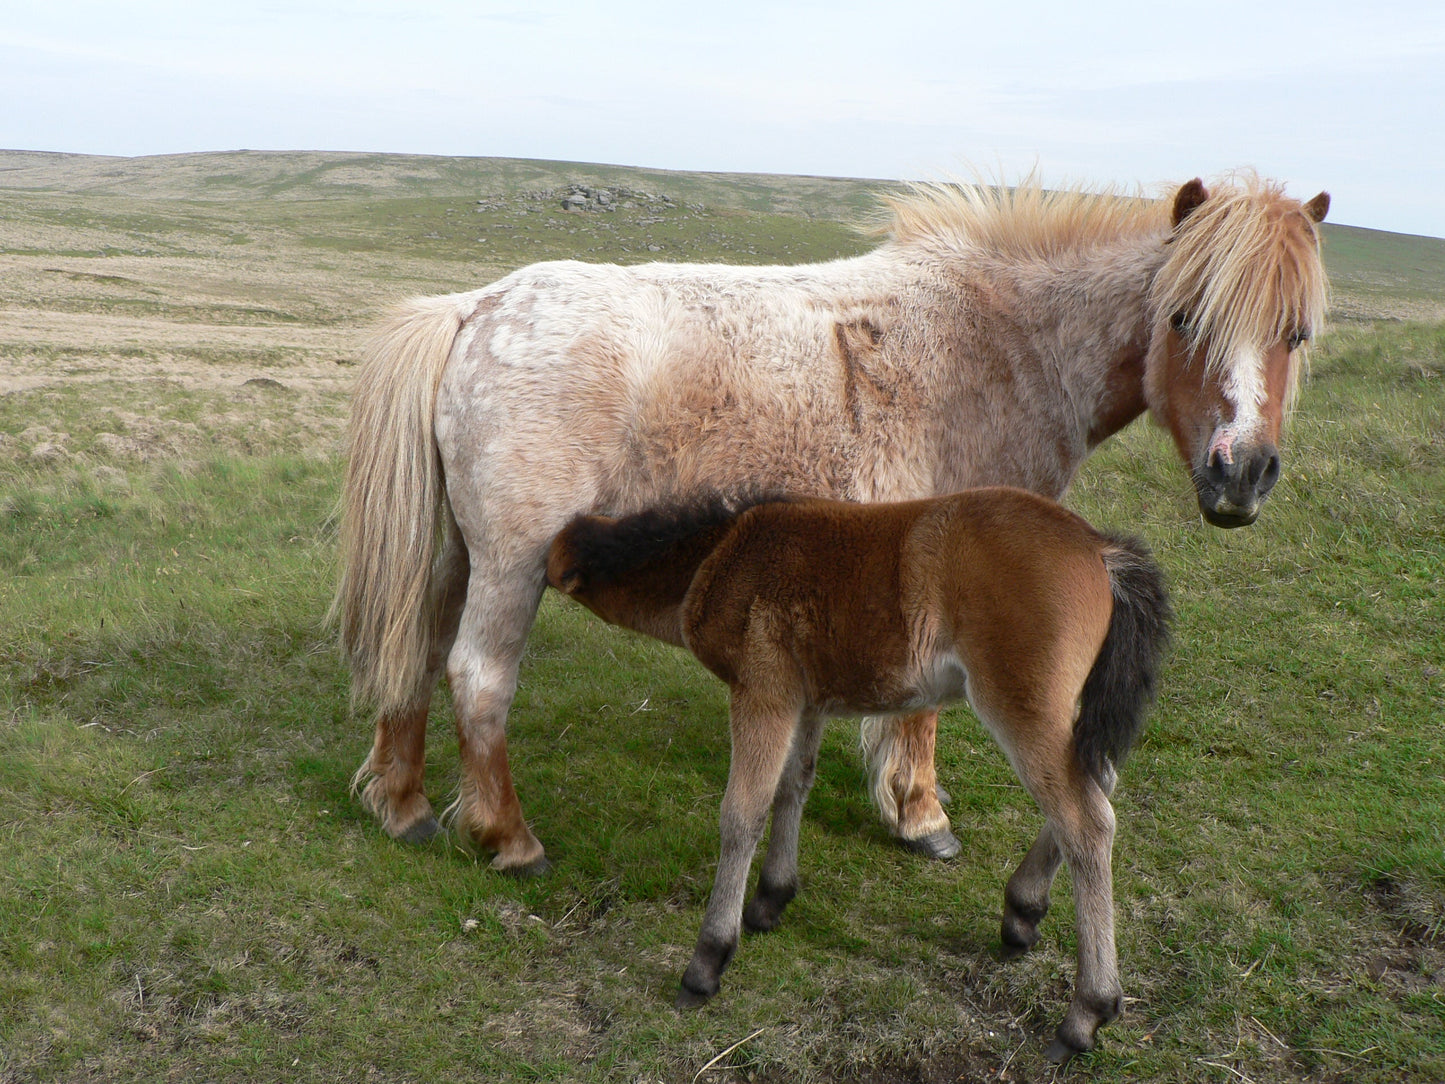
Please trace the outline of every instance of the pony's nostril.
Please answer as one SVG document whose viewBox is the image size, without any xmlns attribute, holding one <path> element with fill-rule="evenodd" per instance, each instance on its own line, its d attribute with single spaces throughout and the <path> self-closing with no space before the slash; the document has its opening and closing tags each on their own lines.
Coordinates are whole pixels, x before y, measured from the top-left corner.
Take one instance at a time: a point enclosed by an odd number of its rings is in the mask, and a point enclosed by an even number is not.
<svg viewBox="0 0 1445 1084">
<path fill-rule="evenodd" d="M 1278 480 L 1281 472 L 1281 458 L 1278 452 L 1271 449 L 1266 456 L 1262 456 L 1259 475 L 1255 483 L 1258 494 L 1262 497 L 1272 489 Z"/>
</svg>

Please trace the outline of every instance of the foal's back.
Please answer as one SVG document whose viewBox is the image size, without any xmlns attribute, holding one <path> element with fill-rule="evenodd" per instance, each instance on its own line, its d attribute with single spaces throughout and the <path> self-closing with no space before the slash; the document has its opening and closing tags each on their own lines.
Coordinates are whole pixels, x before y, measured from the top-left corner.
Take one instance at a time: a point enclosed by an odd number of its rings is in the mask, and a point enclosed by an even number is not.
<svg viewBox="0 0 1445 1084">
<path fill-rule="evenodd" d="M 1055 663 L 1061 639 L 1078 640 L 1085 673 L 1101 643 L 1110 612 L 1108 577 L 1098 556 L 1107 543 L 1081 519 L 1046 499 L 1018 490 L 991 487 L 931 500 L 872 506 L 818 500 L 757 506 L 744 513 L 699 568 L 684 603 L 682 617 L 685 643 L 709 669 L 729 683 L 796 682 L 807 705 L 836 713 L 904 710 L 961 696 L 963 671 L 994 686 L 993 672 L 1013 673 L 1016 688 L 1038 679 Z"/>
</svg>

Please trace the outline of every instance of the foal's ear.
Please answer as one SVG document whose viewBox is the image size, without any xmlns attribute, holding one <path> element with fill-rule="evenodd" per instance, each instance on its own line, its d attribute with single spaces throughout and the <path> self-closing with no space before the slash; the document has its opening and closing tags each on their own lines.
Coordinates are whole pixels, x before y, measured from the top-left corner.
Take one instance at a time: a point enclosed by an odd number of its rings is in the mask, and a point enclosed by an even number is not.
<svg viewBox="0 0 1445 1084">
<path fill-rule="evenodd" d="M 546 572 L 547 581 L 550 586 L 566 595 L 572 595 L 582 586 L 583 578 L 580 568 L 574 563 L 566 542 L 566 531 L 554 540 L 549 551 Z"/>
<path fill-rule="evenodd" d="M 1330 205 L 1330 196 L 1328 192 L 1321 192 L 1303 205 L 1303 210 L 1310 219 L 1317 224 L 1322 223 L 1327 215 Z"/>
<path fill-rule="evenodd" d="M 1195 210 L 1207 200 L 1209 194 L 1202 180 L 1197 177 L 1182 185 L 1176 194 L 1172 211 L 1172 225 L 1176 228 Z"/>
</svg>

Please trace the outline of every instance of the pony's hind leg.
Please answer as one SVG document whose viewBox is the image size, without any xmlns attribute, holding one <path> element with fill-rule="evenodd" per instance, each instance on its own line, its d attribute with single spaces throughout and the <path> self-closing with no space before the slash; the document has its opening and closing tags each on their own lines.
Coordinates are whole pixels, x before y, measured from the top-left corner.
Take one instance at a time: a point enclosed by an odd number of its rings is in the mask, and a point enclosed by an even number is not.
<svg viewBox="0 0 1445 1084">
<path fill-rule="evenodd" d="M 400 707 L 378 712 L 372 750 L 353 778 L 353 790 L 360 789 L 363 807 L 376 816 L 389 836 L 407 843 L 425 843 L 441 830 L 424 790 L 425 741 L 430 702 L 446 658 L 455 638 L 465 596 L 469 566 L 466 548 L 454 521 L 448 516 L 447 532 L 433 583 L 433 603 L 437 621 L 437 637 L 429 659 L 427 672 L 413 700 Z"/>
<path fill-rule="evenodd" d="M 817 758 L 825 721 L 821 715 L 806 711 L 800 721 L 773 805 L 769 840 L 755 892 L 743 911 L 743 926 L 751 932 L 765 932 L 775 929 L 785 908 L 798 890 L 798 846 L 801 816 L 816 774 Z"/>
<path fill-rule="evenodd" d="M 865 718 L 862 726 L 862 745 L 871 770 L 873 795 L 882 820 L 906 847 L 932 859 L 952 859 L 962 847 L 951 831 L 949 819 L 941 804 L 942 793 L 937 784 L 934 760 L 938 710 L 926 709 L 903 715 Z"/>
<path fill-rule="evenodd" d="M 720 856 L 712 890 L 694 952 L 682 979 L 675 1003 L 680 1009 L 700 1006 L 718 992 L 721 975 L 736 949 L 739 939 L 743 901 L 749 869 L 791 751 L 798 711 L 757 701 L 744 690 L 736 690 L 731 709 L 732 754 L 728 782 L 720 813 Z"/>
<path fill-rule="evenodd" d="M 460 749 L 461 773 L 458 796 L 443 816 L 455 830 L 494 855 L 491 865 L 497 870 L 522 875 L 542 874 L 549 869 L 542 846 L 524 820 L 510 772 L 505 731 L 507 713 L 514 695 L 525 640 L 534 620 L 542 588 L 539 568 L 514 569 L 512 578 L 474 563 L 459 632 L 446 664 Z"/>
</svg>

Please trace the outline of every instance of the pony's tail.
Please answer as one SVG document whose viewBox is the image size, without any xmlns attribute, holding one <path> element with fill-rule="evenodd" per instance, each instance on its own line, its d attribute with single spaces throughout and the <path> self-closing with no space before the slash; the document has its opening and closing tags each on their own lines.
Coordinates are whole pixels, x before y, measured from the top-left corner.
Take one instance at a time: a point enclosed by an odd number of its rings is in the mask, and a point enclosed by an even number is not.
<svg viewBox="0 0 1445 1084">
<path fill-rule="evenodd" d="M 1108 546 L 1100 554 L 1110 579 L 1114 605 L 1107 635 L 1082 690 L 1080 712 L 1074 728 L 1075 751 L 1082 768 L 1108 789 L 1141 730 L 1148 707 L 1154 698 L 1161 661 L 1168 642 L 1172 613 L 1162 573 L 1141 539 L 1107 535 Z"/>
<path fill-rule="evenodd" d="M 351 667 L 353 704 L 397 711 L 412 702 L 422 690 L 438 629 L 431 583 L 444 487 L 434 432 L 435 402 L 439 381 L 458 331 L 475 305 L 464 295 L 412 299 L 397 309 L 370 341 L 354 387 L 349 435 L 349 459 L 342 497 L 341 577 L 329 616 L 340 623 L 340 642 Z"/>
</svg>

